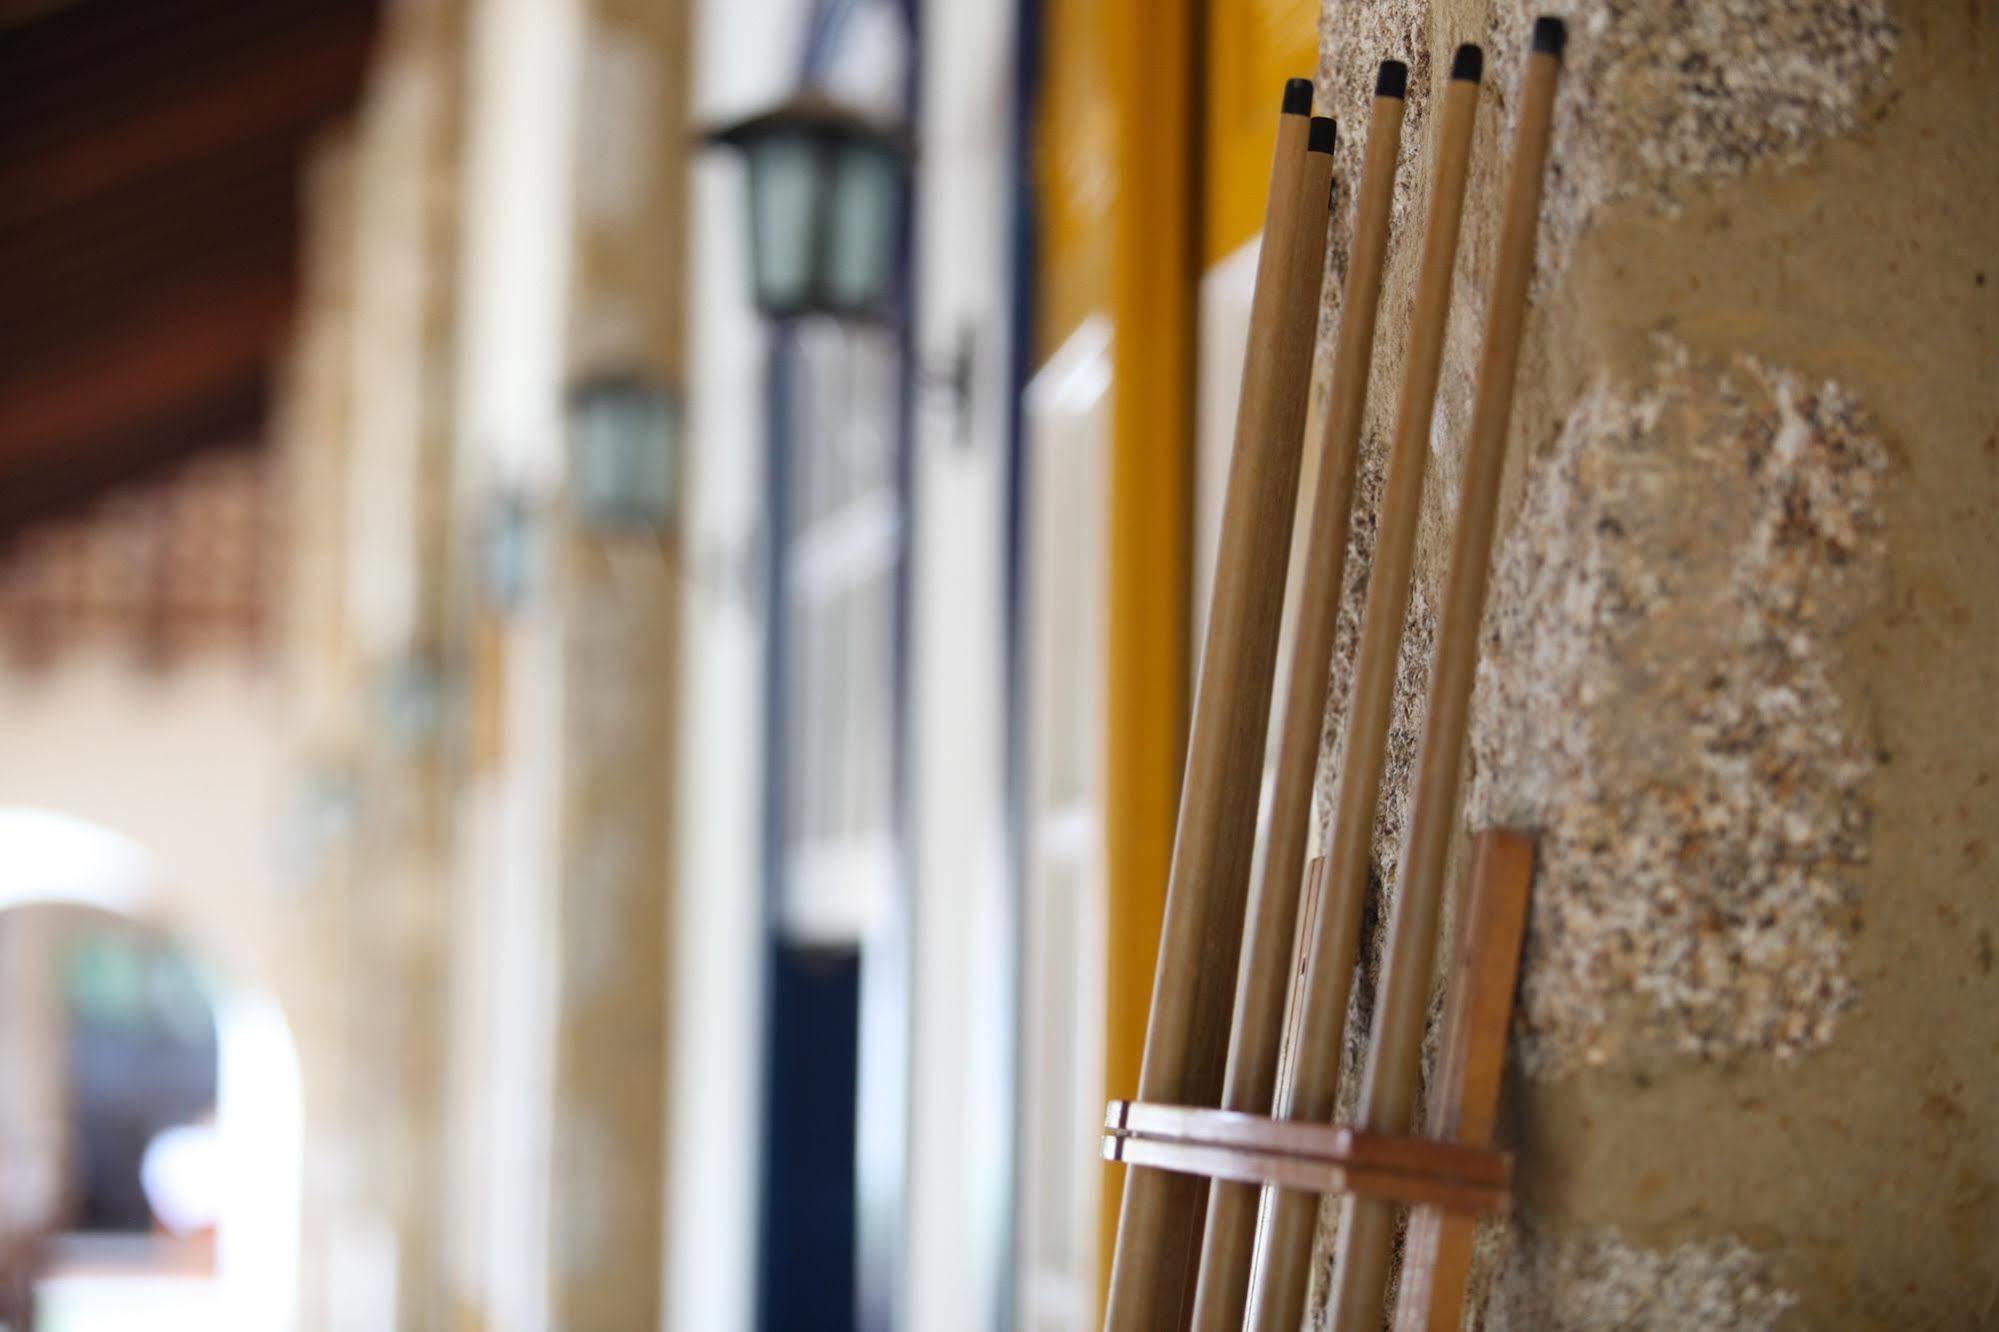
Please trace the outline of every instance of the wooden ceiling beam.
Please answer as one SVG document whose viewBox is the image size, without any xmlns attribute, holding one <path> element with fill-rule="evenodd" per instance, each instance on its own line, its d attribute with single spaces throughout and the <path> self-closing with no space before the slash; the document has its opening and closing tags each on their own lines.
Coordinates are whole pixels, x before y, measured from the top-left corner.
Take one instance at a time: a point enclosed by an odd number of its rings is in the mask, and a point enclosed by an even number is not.
<svg viewBox="0 0 1999 1332">
<path fill-rule="evenodd" d="M 9 119 L 0 142 L 25 145 L 44 143 L 131 113 L 135 103 L 160 101 L 214 79 L 217 68 L 247 49 L 261 48 L 274 36 L 335 8 L 373 7 L 369 0 L 148 0 L 81 0 L 8 33 L 0 52 L 0 108 Z M 95 95 L 77 97 L 82 88 Z"/>
<path fill-rule="evenodd" d="M 67 261 L 85 273 L 142 251 L 172 256 L 191 244 L 225 244 L 248 228 L 294 217 L 298 208 L 303 139 L 298 136 L 244 145 L 194 161 L 180 169 L 131 182 L 61 212 L 14 226 L 0 226 L 0 274 L 13 283 L 55 270 Z"/>
<path fill-rule="evenodd" d="M 5 490 L 7 470 L 27 460 L 59 460 L 65 451 L 90 440 L 134 429 L 222 386 L 266 373 L 287 322 L 292 285 L 288 278 L 243 282 L 234 288 L 192 294 L 161 318 L 119 331 L 67 363 L 40 368 L 31 376 L 0 386 L 0 490 Z"/>
<path fill-rule="evenodd" d="M 46 18 L 49 13 L 75 0 L 0 0 L 0 32 L 24 26 L 32 22 Z"/>
<path fill-rule="evenodd" d="M 261 369 L 193 391 L 141 425 L 75 442 L 60 458 L 31 459 L 0 471 L 0 556 L 14 537 L 34 524 L 79 512 L 114 488 L 147 480 L 186 458 L 217 448 L 264 440 L 270 389 Z"/>
<path fill-rule="evenodd" d="M 124 119 L 0 167 L 0 227 L 16 226 L 109 192 L 125 182 L 161 173 L 247 142 L 298 133 L 347 107 L 366 66 L 372 38 L 364 16 L 344 12 L 337 23 L 318 25 L 309 40 L 268 60 L 260 60 L 233 79 L 203 86 L 199 91 L 148 114 Z"/>
<path fill-rule="evenodd" d="M 294 252 L 301 210 L 296 157 L 279 153 L 258 155 L 251 170 L 188 193 L 138 194 L 116 209 L 95 206 L 65 213 L 64 225 L 26 228 L 15 242 L 0 233 L 0 290 L 8 293 L 8 317 L 0 322 L 0 342 L 37 341 L 62 327 L 78 327 L 105 316 L 115 328 L 121 313 L 153 300 L 191 275 L 212 274 Z"/>
<path fill-rule="evenodd" d="M 321 128 L 349 110 L 362 94 L 382 0 L 0 0 L 0 335 L 0 540 L 37 516 L 81 505 L 126 479 L 207 448 L 263 435 L 275 356 L 288 332 L 296 281 L 302 161 Z"/>
<path fill-rule="evenodd" d="M 249 232 L 237 243 L 188 252 L 167 263 L 132 272 L 122 262 L 85 280 L 26 289 L 6 322 L 0 322 L 0 384 L 33 377 L 51 362 L 72 360 L 80 350 L 102 343 L 107 330 L 151 325 L 203 293 L 288 283 L 295 279 L 298 259 L 294 232 L 282 227 L 262 227 Z"/>
</svg>

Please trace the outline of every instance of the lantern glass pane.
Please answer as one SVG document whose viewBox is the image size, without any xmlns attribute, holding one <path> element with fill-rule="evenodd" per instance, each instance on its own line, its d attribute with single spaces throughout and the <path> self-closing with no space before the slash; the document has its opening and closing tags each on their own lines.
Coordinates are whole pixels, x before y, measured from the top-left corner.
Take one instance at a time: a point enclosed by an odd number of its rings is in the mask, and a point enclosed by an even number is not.
<svg viewBox="0 0 1999 1332">
<path fill-rule="evenodd" d="M 510 496 L 494 501 L 485 516 L 480 549 L 480 562 L 485 593 L 491 605 L 501 609 L 513 609 L 524 601 L 531 582 L 534 562 L 534 520 L 524 500 Z"/>
<path fill-rule="evenodd" d="M 815 248 L 815 213 L 820 151 L 812 139 L 799 135 L 773 135 L 751 143 L 746 149 L 750 181 L 752 224 L 752 258 L 758 305 L 774 312 L 792 311 L 804 303 L 811 290 Z"/>
<path fill-rule="evenodd" d="M 832 239 L 825 288 L 834 307 L 844 310 L 869 310 L 887 304 L 900 219 L 901 169 L 893 154 L 878 144 L 852 142 L 839 149 L 832 205 Z"/>
<path fill-rule="evenodd" d="M 582 515 L 592 524 L 607 527 L 644 526 L 666 522 L 673 506 L 676 419 L 673 405 L 665 396 L 633 392 L 614 392 L 581 404 L 573 459 L 575 491 Z"/>
</svg>

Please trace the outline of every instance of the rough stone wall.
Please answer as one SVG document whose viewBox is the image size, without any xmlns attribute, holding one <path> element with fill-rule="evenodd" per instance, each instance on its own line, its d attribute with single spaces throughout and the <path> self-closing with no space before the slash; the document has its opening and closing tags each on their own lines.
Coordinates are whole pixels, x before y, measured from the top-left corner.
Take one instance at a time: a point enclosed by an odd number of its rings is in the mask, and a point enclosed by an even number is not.
<svg viewBox="0 0 1999 1332">
<path fill-rule="evenodd" d="M 565 561 L 563 851 L 556 916 L 558 941 L 550 1273 L 555 1327 L 655 1327 L 660 1295 L 657 1266 L 663 1234 L 665 957 L 670 943 L 667 894 L 669 771 L 660 758 L 672 744 L 671 687 L 675 621 L 674 570 L 655 538 L 592 535 L 569 533 Z"/>
<path fill-rule="evenodd" d="M 1637 386 L 1595 386 L 1574 405 L 1553 448 L 1539 460 L 1496 576 L 1468 820 L 1542 829 L 1523 1055 L 1535 1073 L 1616 1062 L 1622 1043 L 1649 1043 L 1662 1055 L 1794 1054 L 1826 1043 L 1856 994 L 1845 963 L 1872 815 L 1864 791 L 1878 764 L 1874 747 L 1831 679 L 1838 640 L 1883 590 L 1880 496 L 1889 454 L 1872 421 L 1833 382 L 1814 387 L 1748 359 L 1697 367 L 1675 343 Z"/>
<path fill-rule="evenodd" d="M 1392 890 L 1471 393 L 1524 35 L 1535 12 L 1565 13 L 1571 29 L 1474 715 L 1464 823 L 1536 826 L 1544 835 L 1502 1122 L 1520 1169 L 1516 1215 L 1485 1233 L 1471 1325 L 1488 1328 L 1971 1327 L 1999 1317 L 1999 982 L 1992 972 L 1999 903 L 1989 889 L 1999 742 L 1982 720 L 1994 697 L 1999 477 L 1999 239 L 1999 7 L 1882 0 L 1326 0 L 1319 95 L 1343 119 L 1341 174 L 1354 180 L 1374 65 L 1390 55 L 1409 61 L 1411 94 L 1355 526 L 1319 789 L 1323 833 L 1420 243 L 1433 98 L 1458 41 L 1485 43 L 1487 71 L 1375 857 L 1378 880 Z M 1368 944 L 1349 1020 L 1349 1084 L 1371 1002 L 1379 937 Z"/>
<path fill-rule="evenodd" d="M 660 1272 L 667 1215 L 668 959 L 672 956 L 673 770 L 680 573 L 676 519 L 638 531 L 595 527 L 583 516 L 573 475 L 561 542 L 562 733 L 552 1128 L 548 1269 L 552 1328 L 644 1328 L 661 1324 Z M 573 243 L 568 356 L 575 382 L 599 372 L 637 372 L 670 390 L 681 383 L 684 358 L 688 25 L 693 6 L 676 0 L 588 0 L 576 118 L 580 157 L 571 221 Z"/>
</svg>

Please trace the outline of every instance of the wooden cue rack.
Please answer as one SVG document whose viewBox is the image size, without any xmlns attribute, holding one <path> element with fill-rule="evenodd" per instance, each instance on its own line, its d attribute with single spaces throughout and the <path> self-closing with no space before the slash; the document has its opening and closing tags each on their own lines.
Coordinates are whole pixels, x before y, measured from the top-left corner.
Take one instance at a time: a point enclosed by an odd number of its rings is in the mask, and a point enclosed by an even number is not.
<svg viewBox="0 0 1999 1332">
<path fill-rule="evenodd" d="M 1108 1103 L 1101 1154 L 1131 1168 L 1106 1314 L 1107 1330 L 1291 1328 L 1304 1299 L 1299 1263 L 1268 1260 L 1270 1208 L 1257 1231 L 1258 1286 L 1248 1291 L 1241 1188 L 1229 1193 L 1230 1221 L 1203 1234 L 1190 1217 L 1204 1211 L 1211 1182 L 1275 1191 L 1278 1198 L 1342 1195 L 1347 1223 L 1331 1292 L 1332 1326 L 1342 1332 L 1375 1332 L 1386 1302 L 1382 1217 L 1409 1215 L 1393 1323 L 1398 1332 L 1445 1332 L 1461 1326 L 1476 1219 L 1507 1208 L 1513 1166 L 1492 1141 L 1536 853 L 1531 832 L 1488 828 L 1474 834 L 1450 949 L 1442 1024 L 1420 1132 L 1406 1118 L 1424 1029 L 1419 1005 L 1435 955 L 1440 873 L 1456 811 L 1471 684 L 1559 70 L 1567 32 L 1558 19 L 1536 21 L 1520 99 L 1452 554 L 1411 821 L 1364 1075 L 1361 1122 L 1344 1126 L 1281 1111 L 1291 1102 L 1256 1085 L 1253 1105 L 1232 1091 L 1227 1109 L 1212 1076 L 1179 1086 L 1195 1097 L 1161 1098 L 1153 1075 L 1139 1098 Z M 1299 931 L 1284 1000 L 1266 983 L 1242 984 L 1232 1023 L 1217 968 L 1230 980 L 1247 960 L 1240 918 L 1212 927 L 1215 910 L 1242 911 L 1241 888 L 1182 882 L 1177 856 L 1164 935 L 1179 944 L 1161 951 L 1147 1042 L 1148 1070 L 1213 1065 L 1215 1032 L 1225 1033 L 1230 1055 L 1266 1060 L 1272 1020 L 1286 1022 L 1288 1070 L 1300 1040 L 1338 1039 L 1345 1015 L 1309 1012 L 1303 980 L 1316 953 L 1315 920 L 1358 903 L 1320 900 L 1316 912 L 1262 905 L 1260 919 Z M 1238 426 L 1237 457 L 1299 447 L 1299 438 L 1272 438 L 1270 425 L 1301 435 L 1302 405 L 1271 397 L 1303 393 L 1297 372 L 1273 375 L 1252 351 L 1244 392 L 1262 396 Z M 1447 313 L 1458 204 L 1434 199 L 1426 248 L 1441 282 L 1419 298 L 1411 356 L 1433 364 Z M 1251 321 L 1283 321 L 1294 340 L 1301 306 L 1317 307 L 1319 268 L 1293 262 L 1294 287 L 1262 287 Z M 1446 193 L 1462 190 L 1472 104 L 1459 84 L 1439 132 Z M 1256 827 L 1256 799 L 1209 797 L 1192 814 L 1210 821 L 1202 837 L 1242 845 Z M 1297 145 L 1281 137 L 1273 178 L 1273 219 L 1297 213 Z M 1235 756 L 1225 784 L 1216 759 L 1192 748 L 1185 784 L 1198 792 L 1259 778 Z M 1427 437 L 1435 365 L 1423 365 L 1429 381 L 1402 385 L 1410 436 Z M 1395 608 L 1408 596 L 1406 556 L 1371 574 L 1367 597 Z M 1204 689 L 1196 699 L 1195 734 L 1203 733 L 1203 709 L 1221 710 L 1238 726 L 1241 707 Z M 1370 154 L 1368 188 L 1391 189 L 1393 146 L 1384 130 L 1385 169 Z M 1466 45 L 1451 69 L 1475 91 L 1483 57 Z M 1251 690 L 1256 720 L 1268 712 L 1269 682 L 1231 678 L 1231 690 Z M 1312 520 L 1344 541 L 1346 496 Z M 1401 96 L 1400 64 L 1388 61 L 1376 97 Z M 1227 589 L 1218 576 L 1211 624 L 1228 626 Z M 1269 532 L 1231 531 L 1227 513 L 1221 541 L 1269 543 Z M 1233 662 L 1246 650 L 1211 634 L 1207 650 Z M 1364 377 L 1340 409 L 1356 431 Z M 1273 792 L 1275 802 L 1311 799 L 1295 780 Z M 1277 234 L 1309 257 L 1308 226 Z M 1367 364 L 1366 348 L 1343 347 L 1338 365 Z M 1261 642 L 1246 655 L 1260 671 L 1268 654 Z M 1337 586 L 1308 588 L 1308 596 L 1338 598 Z M 1289 1016 L 1243 1007 L 1283 1002 Z M 1349 294 L 1379 280 L 1349 275 Z M 1378 244 L 1355 247 L 1378 266 Z M 1285 112 L 1300 115 L 1293 82 Z M 1362 335 L 1372 338 L 1372 292 Z M 1251 327 L 1252 349 L 1272 335 Z M 1260 906 L 1249 901 L 1253 939 Z"/>
<path fill-rule="evenodd" d="M 1107 1107 L 1101 1147 L 1105 1160 L 1201 1177 L 1322 1194 L 1352 1194 L 1412 1208 L 1396 1328 L 1457 1329 L 1466 1288 L 1475 1222 L 1506 1209 L 1512 1171 L 1510 1155 L 1490 1146 L 1535 856 L 1531 834 L 1491 829 L 1476 837 L 1447 994 L 1427 1136 L 1383 1135 L 1352 1128 L 1204 1108 L 1173 1107 L 1114 1099 Z M 1419 1307 L 1424 1315 L 1413 1324 L 1405 1321 Z"/>
</svg>

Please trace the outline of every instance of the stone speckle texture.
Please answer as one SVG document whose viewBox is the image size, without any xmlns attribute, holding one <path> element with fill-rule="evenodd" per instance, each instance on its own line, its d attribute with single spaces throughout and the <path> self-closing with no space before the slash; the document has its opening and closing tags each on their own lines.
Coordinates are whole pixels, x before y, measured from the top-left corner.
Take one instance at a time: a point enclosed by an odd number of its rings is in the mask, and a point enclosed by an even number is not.
<svg viewBox="0 0 1999 1332">
<path fill-rule="evenodd" d="M 1880 493 L 1890 456 L 1872 419 L 1834 382 L 1814 386 L 1748 359 L 1700 366 L 1673 345 L 1642 387 L 1591 389 L 1528 480 L 1528 497 L 1494 575 L 1472 746 L 1478 775 L 1466 809 L 1470 823 L 1542 829 L 1521 1052 L 1535 1074 L 1616 1056 L 1611 1009 L 1629 1006 L 1621 1037 L 1699 1056 L 1768 1051 L 1785 1057 L 1826 1042 L 1856 994 L 1843 962 L 1871 814 L 1862 791 L 1875 766 L 1872 747 L 1831 681 L 1837 638 L 1883 592 Z"/>
<path fill-rule="evenodd" d="M 657 1259 L 664 1218 L 658 1189 L 635 1187 L 663 1170 L 665 965 L 672 944 L 665 876 L 671 863 L 668 825 L 659 812 L 671 806 L 670 769 L 658 756 L 671 752 L 673 713 L 645 701 L 670 696 L 676 611 L 673 566 L 651 536 L 607 536 L 569 528 L 561 536 L 558 575 L 563 581 L 563 732 L 559 873 L 554 905 L 553 1159 L 548 1165 L 552 1324 L 571 1328 L 657 1325 Z"/>
<path fill-rule="evenodd" d="M 1613 1327 L 1631 1332 L 1676 1332 L 1687 1328 L 1728 1329 L 1732 1332 L 1772 1332 L 1798 1297 L 1771 1284 L 1764 1260 L 1737 1238 L 1725 1237 L 1704 1243 L 1686 1241 L 1665 1251 L 1631 1247 L 1614 1230 L 1603 1229 L 1528 1248 L 1531 1258 L 1507 1271 L 1474 1321 L 1476 1327 L 1531 1327 L 1544 1332 L 1592 1332 Z"/>
<path fill-rule="evenodd" d="M 1560 271 L 1576 238 L 1599 207 L 1630 198 L 1662 212 L 1676 212 L 1690 191 L 1709 181 L 1741 175 L 1754 167 L 1798 165 L 1823 139 L 1852 130 L 1872 93 L 1882 84 L 1900 40 L 1900 26 L 1887 0 L 1503 0 L 1494 6 L 1493 50 L 1522 51 L 1535 15 L 1554 12 L 1568 18 L 1572 34 L 1555 131 L 1565 147 L 1550 171 L 1543 235 L 1544 273 Z"/>
<path fill-rule="evenodd" d="M 1999 829 L 1999 731 L 1985 724 L 1999 688 L 1999 269 L 1999 13 L 1990 5 L 1834 0 L 1550 0 L 1572 30 L 1507 471 L 1464 820 L 1527 818 L 1548 833 L 1501 1126 L 1518 1162 L 1516 1220 L 1484 1232 L 1474 1323 L 1492 1331 L 1576 1327 L 1963 1328 L 1999 1323 L 1999 897 L 1990 887 Z M 1379 470 L 1408 328 L 1432 126 L 1425 112 L 1456 42 L 1488 42 L 1486 81 L 1418 549 L 1413 617 L 1392 730 L 1413 743 L 1429 646 L 1423 615 L 1440 595 L 1527 19 L 1544 7 L 1517 0 L 1327 0 L 1319 95 L 1343 120 L 1341 172 L 1354 178 L 1376 62 L 1408 59 L 1412 90 L 1361 467 Z M 1373 519 L 1358 512 L 1320 789 L 1322 826 Z M 1392 891 L 1409 769 L 1392 759 L 1373 852 L 1381 895 Z M 1366 945 L 1347 1036 L 1350 1082 L 1381 940 Z"/>
</svg>

